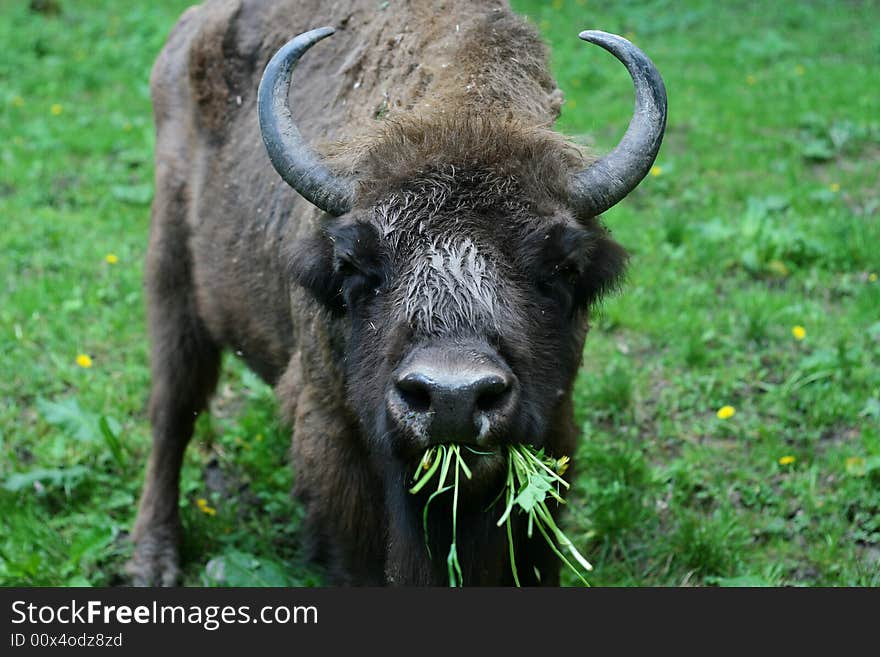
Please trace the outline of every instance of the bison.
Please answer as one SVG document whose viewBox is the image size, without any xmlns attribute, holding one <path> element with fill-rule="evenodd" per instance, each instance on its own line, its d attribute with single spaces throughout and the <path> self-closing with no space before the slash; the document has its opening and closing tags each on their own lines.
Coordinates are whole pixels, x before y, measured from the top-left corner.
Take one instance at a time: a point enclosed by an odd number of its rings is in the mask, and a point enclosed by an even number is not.
<svg viewBox="0 0 880 657">
<path fill-rule="evenodd" d="M 625 65 L 635 84 L 635 114 L 615 150 L 596 160 L 551 129 L 563 103 L 537 31 L 500 0 L 413 0 L 383 4 L 372 0 L 210 0 L 183 13 L 154 64 L 150 81 L 156 127 L 155 192 L 145 273 L 152 383 L 149 407 L 153 442 L 133 536 L 136 546 L 128 568 L 136 584 L 173 585 L 179 577 L 179 478 L 183 454 L 198 414 L 206 409 L 216 384 L 222 349 L 232 350 L 276 391 L 280 411 L 291 426 L 295 493 L 305 508 L 308 549 L 333 583 L 356 585 L 435 585 L 448 583 L 443 544 L 450 545 L 449 516 L 438 509 L 428 517 L 427 545 L 422 529 L 424 498 L 407 492 L 415 466 L 429 445 L 454 442 L 476 448 L 467 457 L 474 477 L 462 489 L 457 528 L 458 551 L 465 585 L 511 585 L 507 538 L 490 509 L 506 472 L 504 445 L 525 442 L 556 456 L 575 454 L 572 392 L 594 303 L 619 283 L 628 256 L 597 217 L 639 185 L 656 157 L 666 126 L 666 97 L 661 77 L 649 59 L 626 39 L 602 32 L 582 32 L 580 38 L 605 48 Z M 558 585 L 559 567 L 550 549 L 515 526 L 516 566 L 524 584 Z M 335 33 L 305 58 L 305 51 Z"/>
</svg>

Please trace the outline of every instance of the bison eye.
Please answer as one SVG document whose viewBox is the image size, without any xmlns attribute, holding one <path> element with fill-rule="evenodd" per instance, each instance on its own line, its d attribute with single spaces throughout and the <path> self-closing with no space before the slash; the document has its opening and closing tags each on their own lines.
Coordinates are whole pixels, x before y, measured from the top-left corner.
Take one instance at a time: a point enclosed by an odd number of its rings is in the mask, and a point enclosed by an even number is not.
<svg viewBox="0 0 880 657">
<path fill-rule="evenodd" d="M 380 259 L 359 257 L 355 254 L 337 253 L 334 259 L 335 276 L 339 284 L 339 288 L 345 307 L 350 307 L 366 296 L 372 297 L 382 286 L 384 282 L 384 270 Z"/>
<path fill-rule="evenodd" d="M 341 278 L 348 278 L 357 275 L 361 273 L 355 262 L 351 259 L 346 257 L 337 257 L 335 265 L 335 271 Z"/>
<path fill-rule="evenodd" d="M 333 253 L 332 262 L 334 279 L 346 305 L 350 305 L 365 293 L 374 291 L 383 285 L 385 278 L 386 260 L 383 248 L 374 229 L 368 224 L 360 222 L 338 227 L 328 232 L 333 244 Z"/>
<path fill-rule="evenodd" d="M 361 298 L 373 293 L 384 285 L 387 277 L 387 256 L 375 230 L 369 225 L 357 222 L 350 224 L 329 226 L 320 234 L 307 237 L 295 243 L 288 255 L 288 270 L 293 280 L 311 293 L 313 297 L 335 313 L 342 314 Z"/>
<path fill-rule="evenodd" d="M 333 266 L 335 275 L 341 279 L 357 278 L 376 279 L 381 282 L 385 266 L 385 259 L 380 248 L 371 240 L 365 239 L 352 239 L 345 241 L 339 239 L 335 240 L 333 254 Z"/>
</svg>

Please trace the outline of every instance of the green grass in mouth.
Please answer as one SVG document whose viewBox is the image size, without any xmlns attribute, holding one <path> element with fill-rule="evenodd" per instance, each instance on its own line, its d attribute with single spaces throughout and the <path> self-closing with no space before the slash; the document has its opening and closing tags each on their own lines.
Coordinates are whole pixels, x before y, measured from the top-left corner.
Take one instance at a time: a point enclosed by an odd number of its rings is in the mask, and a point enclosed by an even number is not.
<svg viewBox="0 0 880 657">
<path fill-rule="evenodd" d="M 556 460 L 528 444 L 507 445 L 507 473 L 503 488 L 493 504 L 503 497 L 505 506 L 497 522 L 497 527 L 506 526 L 512 575 L 516 585 L 521 586 L 516 566 L 511 518 L 514 512 L 525 513 L 527 517 L 527 535 L 531 540 L 535 526 L 555 553 L 575 574 L 584 584 L 588 584 L 583 573 L 591 570 L 592 566 L 578 551 L 570 540 L 557 525 L 547 503 L 565 504 L 560 492 L 560 487 L 568 488 L 569 484 L 562 478 L 569 459 L 564 456 Z M 435 487 L 424 504 L 423 523 L 426 545 L 428 541 L 427 517 L 431 502 L 439 496 L 452 491 L 452 539 L 447 559 L 450 586 L 462 586 L 463 579 L 457 551 L 457 511 L 461 476 L 471 479 L 472 473 L 461 454 L 463 449 L 481 453 L 468 447 L 455 444 L 441 444 L 426 450 L 414 474 L 410 493 L 416 494 L 430 484 Z M 577 565 L 565 555 L 563 551 L 567 551 Z"/>
</svg>

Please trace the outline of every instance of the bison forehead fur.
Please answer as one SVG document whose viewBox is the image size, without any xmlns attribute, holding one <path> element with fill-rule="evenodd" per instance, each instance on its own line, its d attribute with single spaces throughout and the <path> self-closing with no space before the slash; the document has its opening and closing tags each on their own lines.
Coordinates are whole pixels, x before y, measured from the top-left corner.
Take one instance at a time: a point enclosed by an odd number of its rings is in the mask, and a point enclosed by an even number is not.
<svg viewBox="0 0 880 657">
<path fill-rule="evenodd" d="M 230 348 L 275 389 L 282 415 L 292 425 L 296 492 L 307 514 L 304 538 L 332 582 L 355 584 L 445 584 L 446 565 L 428 555 L 421 528 L 421 503 L 406 492 L 413 454 L 444 431 L 468 433 L 478 417 L 472 439 L 496 451 L 506 441 L 530 441 L 557 455 L 573 455 L 575 440 L 571 391 L 588 327 L 589 307 L 619 281 L 627 257 L 595 217 L 568 202 L 571 178 L 591 160 L 550 128 L 562 103 L 537 32 L 499 0 L 414 0 L 381 10 L 373 0 L 209 0 L 183 14 L 157 60 L 150 80 L 156 124 L 156 186 L 146 270 L 152 381 L 150 408 L 154 440 L 136 524 L 130 573 L 139 584 L 172 584 L 178 579 L 178 483 L 182 456 L 197 414 L 206 409 L 217 381 L 221 352 Z M 297 127 L 331 173 L 356 181 L 351 209 L 337 218 L 319 211 L 279 178 L 262 144 L 256 97 L 261 76 L 272 55 L 291 37 L 323 24 L 338 30 L 299 62 L 288 99 Z M 482 506 L 498 493 L 498 463 L 489 458 L 458 521 L 460 559 L 466 584 L 511 584 L 505 536 Z M 515 526 L 518 569 L 526 583 L 558 583 L 556 557 Z M 449 545 L 448 516 L 432 518 L 431 540 Z"/>
</svg>

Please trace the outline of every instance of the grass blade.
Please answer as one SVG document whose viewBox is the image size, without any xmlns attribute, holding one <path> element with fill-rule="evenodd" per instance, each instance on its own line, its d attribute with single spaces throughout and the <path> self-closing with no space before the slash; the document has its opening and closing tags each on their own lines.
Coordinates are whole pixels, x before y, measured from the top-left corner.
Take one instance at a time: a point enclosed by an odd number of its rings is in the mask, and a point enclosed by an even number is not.
<svg viewBox="0 0 880 657">
<path fill-rule="evenodd" d="M 421 473 L 420 477 L 409 491 L 410 493 L 415 494 L 421 490 L 431 479 L 439 467 L 441 462 L 441 458 L 438 458 L 436 454 L 427 472 L 420 468 Z M 430 452 L 426 452 L 427 456 Z"/>
</svg>

